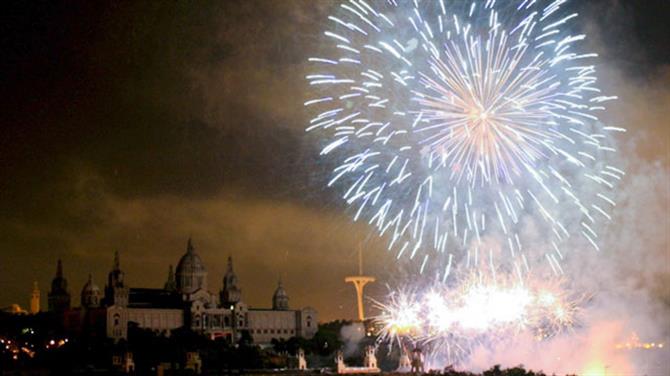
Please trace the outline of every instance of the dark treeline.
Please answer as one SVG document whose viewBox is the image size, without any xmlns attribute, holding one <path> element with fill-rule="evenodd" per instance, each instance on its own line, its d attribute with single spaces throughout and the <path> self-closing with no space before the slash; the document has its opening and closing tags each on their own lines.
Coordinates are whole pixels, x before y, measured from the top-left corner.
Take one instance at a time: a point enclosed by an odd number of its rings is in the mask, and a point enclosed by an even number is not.
<svg viewBox="0 0 670 376">
<path fill-rule="evenodd" d="M 345 350 L 345 363 L 352 365 L 362 365 L 364 346 L 376 344 L 375 336 L 367 336 L 355 343 L 344 343 L 340 335 L 342 327 L 351 323 L 346 321 L 336 321 L 320 325 L 317 333 L 311 340 L 295 337 L 285 340 L 273 340 L 271 346 L 260 347 L 254 343 L 248 332 L 242 332 L 239 340 L 233 343 L 223 339 L 212 340 L 205 336 L 184 328 L 173 330 L 169 336 L 160 335 L 131 323 L 128 332 L 128 339 L 115 342 L 94 332 L 74 334 L 59 330 L 55 320 L 48 314 L 26 316 L 0 315 L 0 375 L 55 375 L 88 374 L 110 375 L 122 373 L 114 366 L 111 358 L 132 352 L 136 375 L 157 375 L 159 367 L 165 369 L 163 375 L 188 375 L 196 372 L 185 369 L 187 354 L 197 353 L 202 362 L 201 373 L 206 375 L 275 374 L 292 375 L 331 372 L 334 365 L 334 353 L 339 350 Z M 506 369 L 496 366 L 480 374 L 460 371 L 449 368 L 439 371 L 432 371 L 427 374 L 457 376 L 543 376 L 542 372 L 527 371 L 522 366 Z M 379 367 L 390 374 L 398 367 L 399 351 L 397 347 L 390 349 L 381 345 L 377 352 Z M 297 373 L 289 370 L 295 367 L 295 357 L 299 349 L 304 350 L 310 371 Z"/>
</svg>

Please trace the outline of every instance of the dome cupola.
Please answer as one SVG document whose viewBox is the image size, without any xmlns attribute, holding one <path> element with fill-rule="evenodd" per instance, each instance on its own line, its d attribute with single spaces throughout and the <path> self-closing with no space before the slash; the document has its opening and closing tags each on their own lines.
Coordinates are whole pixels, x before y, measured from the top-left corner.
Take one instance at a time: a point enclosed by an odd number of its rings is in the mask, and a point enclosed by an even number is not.
<svg viewBox="0 0 670 376">
<path fill-rule="evenodd" d="M 272 303 L 273 310 L 288 310 L 289 308 L 288 301 L 289 303 L 289 298 L 286 292 L 283 287 L 282 280 L 281 282 L 281 278 L 278 283 L 278 286 L 273 295 L 273 305 Z"/>
<path fill-rule="evenodd" d="M 191 240 L 189 237 L 186 253 L 180 259 L 176 269 L 176 283 L 178 292 L 184 294 L 191 294 L 201 289 L 206 291 L 207 285 L 206 279 L 207 275 L 207 271 L 201 259 L 196 253 Z"/>
<path fill-rule="evenodd" d="M 91 274 L 90 274 L 87 282 L 82 289 L 81 296 L 81 306 L 84 308 L 96 308 L 100 306 L 100 301 L 101 293 L 99 287 L 93 283 Z"/>
</svg>

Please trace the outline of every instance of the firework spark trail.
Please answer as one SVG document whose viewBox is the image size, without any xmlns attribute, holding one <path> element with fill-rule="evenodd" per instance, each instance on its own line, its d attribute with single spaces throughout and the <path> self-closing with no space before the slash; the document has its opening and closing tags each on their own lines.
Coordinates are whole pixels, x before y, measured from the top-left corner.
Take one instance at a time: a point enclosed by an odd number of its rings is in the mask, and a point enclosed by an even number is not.
<svg viewBox="0 0 670 376">
<path fill-rule="evenodd" d="M 535 267 L 561 276 L 567 238 L 580 239 L 584 245 L 598 249 L 598 227 L 611 218 L 609 212 L 615 204 L 610 193 L 624 172 L 607 162 L 614 151 L 612 133 L 624 131 L 618 126 L 603 126 L 597 119 L 606 102 L 615 99 L 598 90 L 593 54 L 577 51 L 584 34 L 571 34 L 569 26 L 577 15 L 567 11 L 563 0 L 549 1 L 520 0 L 504 3 L 493 0 L 470 2 L 441 0 L 375 3 L 359 0 L 339 3 L 323 35 L 326 41 L 323 54 L 309 59 L 316 72 L 306 77 L 316 96 L 304 104 L 314 115 L 307 130 L 318 134 L 323 143 L 321 155 L 337 163 L 328 185 L 342 190 L 344 200 L 353 207 L 354 219 L 367 221 L 389 239 L 389 248 L 400 258 L 416 260 L 422 272 L 431 268 L 444 280 L 459 269 L 498 269 L 515 274 L 520 280 Z M 539 233 L 547 234 L 540 245 L 531 243 L 522 228 L 530 220 Z M 489 238 L 497 239 L 495 248 L 486 242 Z"/>
</svg>

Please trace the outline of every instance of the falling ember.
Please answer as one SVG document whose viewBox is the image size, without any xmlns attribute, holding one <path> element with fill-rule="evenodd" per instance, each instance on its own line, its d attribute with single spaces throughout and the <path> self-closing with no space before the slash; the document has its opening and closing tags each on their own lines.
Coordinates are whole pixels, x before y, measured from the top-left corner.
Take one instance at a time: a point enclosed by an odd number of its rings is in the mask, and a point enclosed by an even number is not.
<svg viewBox="0 0 670 376">
<path fill-rule="evenodd" d="M 633 332 L 630 338 L 625 342 L 617 343 L 614 347 L 618 350 L 626 350 L 641 349 L 646 350 L 663 349 L 666 345 L 662 342 L 641 342 L 637 334 Z"/>
</svg>

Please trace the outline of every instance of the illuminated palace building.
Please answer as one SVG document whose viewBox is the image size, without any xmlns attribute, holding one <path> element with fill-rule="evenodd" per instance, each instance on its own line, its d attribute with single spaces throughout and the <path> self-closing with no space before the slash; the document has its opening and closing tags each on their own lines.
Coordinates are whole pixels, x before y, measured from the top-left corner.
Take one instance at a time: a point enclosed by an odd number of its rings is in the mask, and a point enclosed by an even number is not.
<svg viewBox="0 0 670 376">
<path fill-rule="evenodd" d="M 280 281 L 272 299 L 272 308 L 263 309 L 251 308 L 242 301 L 240 289 L 231 258 L 228 259 L 227 272 L 223 278 L 221 291 L 218 295 L 210 292 L 207 287 L 207 271 L 189 239 L 186 252 L 180 259 L 175 272 L 170 265 L 167 281 L 162 289 L 130 287 L 126 284 L 117 251 L 104 291 L 94 284 L 90 275 L 81 292 L 81 307 L 70 309 L 70 296 L 60 259 L 48 298 L 49 310 L 62 317 L 64 328 L 69 331 L 99 333 L 116 340 L 127 338 L 129 324 L 133 323 L 142 328 L 169 335 L 171 330 L 183 327 L 188 327 L 213 339 L 222 337 L 233 341 L 239 339 L 243 331 L 248 331 L 256 344 L 268 344 L 273 338 L 284 339 L 296 336 L 307 338 L 313 337 L 317 330 L 317 311 L 309 307 L 298 310 L 289 309 L 289 298 Z"/>
</svg>

